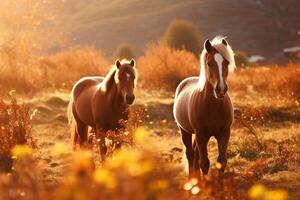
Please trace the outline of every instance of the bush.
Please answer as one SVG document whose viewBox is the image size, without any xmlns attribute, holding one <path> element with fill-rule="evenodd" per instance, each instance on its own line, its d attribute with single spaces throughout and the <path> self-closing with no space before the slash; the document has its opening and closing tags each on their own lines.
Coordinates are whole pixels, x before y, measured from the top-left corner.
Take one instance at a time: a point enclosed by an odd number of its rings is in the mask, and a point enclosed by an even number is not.
<svg viewBox="0 0 300 200">
<path fill-rule="evenodd" d="M 119 46 L 116 50 L 114 54 L 114 59 L 125 59 L 129 60 L 133 58 L 135 58 L 135 56 L 133 50 L 129 44 L 123 44 Z"/>
<path fill-rule="evenodd" d="M 296 104 L 300 100 L 300 78 L 299 80 L 300 73 L 300 65 L 291 63 L 286 66 L 281 66 L 271 65 L 263 67 L 261 66 L 254 66 L 250 68 L 239 70 L 238 73 L 230 77 L 230 86 L 231 90 L 236 91 L 248 93 L 249 91 L 249 87 L 261 94 L 268 95 L 272 97 L 276 96 L 280 97 L 287 97 L 286 99 L 292 100 L 297 99 Z"/>
<path fill-rule="evenodd" d="M 235 54 L 235 62 L 237 66 L 242 67 L 247 66 L 249 64 L 248 61 L 248 57 L 246 53 L 242 51 L 236 51 Z"/>
<path fill-rule="evenodd" d="M 138 68 L 141 86 L 146 88 L 153 89 L 170 89 L 174 90 L 181 81 L 185 78 L 191 76 L 198 76 L 199 72 L 199 63 L 197 59 L 193 55 L 193 54 L 184 50 L 176 50 L 171 48 L 164 45 L 158 45 L 152 44 L 147 47 L 145 52 L 145 56 L 141 57 L 138 61 Z"/>
<path fill-rule="evenodd" d="M 202 40 L 198 29 L 195 24 L 192 23 L 188 21 L 182 20 L 175 20 L 171 22 L 171 23 L 168 27 L 162 38 L 162 42 L 171 47 L 177 49 L 181 49 L 183 48 L 191 52 L 197 57 L 198 57 L 201 52 L 202 48 L 201 42 Z"/>
<path fill-rule="evenodd" d="M 0 132 L 0 171 L 8 171 L 11 169 L 12 163 L 11 150 L 17 145 L 29 143 L 32 147 L 34 144 L 33 139 L 30 132 L 30 118 L 29 109 L 27 105 L 18 104 L 15 98 L 10 97 L 10 103 L 6 103 L 2 100 L 0 100 L 0 123 L 1 127 Z"/>
<path fill-rule="evenodd" d="M 41 59 L 39 64 L 41 71 L 39 80 L 43 80 L 47 86 L 58 87 L 60 88 L 65 86 L 70 87 L 78 80 L 84 76 L 100 75 L 104 76 L 107 72 L 110 67 L 110 62 L 104 58 L 102 52 L 89 47 L 73 47 L 69 49 L 50 56 L 45 57 Z"/>
<path fill-rule="evenodd" d="M 39 54 L 40 55 L 52 48 L 59 46 L 59 42 L 62 40 L 61 35 L 57 29 L 57 23 L 52 20 L 55 16 L 54 12 L 49 12 L 49 6 L 51 6 L 53 2 L 39 1 L 7 1 L 2 4 L 0 10 L 1 14 L 0 19 L 0 24 L 2 24 L 1 33 L 0 60 L 0 69 L 1 73 L 0 78 L 0 89 L 6 93 L 12 89 L 23 90 L 21 91 L 29 92 L 36 89 L 41 84 L 37 82 L 38 73 L 37 60 Z"/>
</svg>

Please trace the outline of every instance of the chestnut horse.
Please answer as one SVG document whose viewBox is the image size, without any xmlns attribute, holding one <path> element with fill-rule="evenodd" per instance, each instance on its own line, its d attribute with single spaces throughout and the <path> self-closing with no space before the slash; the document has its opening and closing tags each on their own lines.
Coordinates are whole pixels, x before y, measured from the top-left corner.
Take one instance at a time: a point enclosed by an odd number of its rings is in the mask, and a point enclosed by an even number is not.
<svg viewBox="0 0 300 200">
<path fill-rule="evenodd" d="M 117 60 L 108 74 L 104 77 L 100 77 L 96 76 L 92 77 L 86 77 L 79 80 L 73 87 L 68 108 L 68 115 L 69 123 L 71 126 L 73 141 L 73 149 L 76 150 L 76 144 L 79 143 L 80 147 L 84 146 L 88 140 L 88 127 L 91 127 L 95 131 L 96 137 L 99 142 L 101 158 L 103 162 L 106 156 L 107 150 L 105 142 L 105 136 L 107 131 L 111 130 L 115 131 L 123 127 L 119 122 L 121 119 L 128 120 L 128 114 L 127 109 L 129 105 L 133 103 L 135 98 L 134 94 L 134 90 L 136 83 L 137 71 L 136 73 L 135 62 L 133 59 L 131 61 Z M 117 144 L 117 148 L 120 148 L 121 144 Z"/>
<path fill-rule="evenodd" d="M 233 108 L 228 92 L 227 80 L 228 72 L 233 72 L 235 68 L 234 54 L 231 48 L 225 38 L 217 36 L 211 41 L 206 39 L 200 59 L 200 77 L 191 77 L 184 80 L 179 84 L 176 90 L 173 113 L 178 126 L 182 135 L 182 141 L 186 148 L 185 153 L 188 161 L 189 171 L 189 177 L 194 174 L 199 175 L 200 169 L 204 175 L 208 173 L 210 162 L 208 158 L 207 145 L 211 137 L 214 136 L 218 143 L 218 151 L 219 155 L 217 161 L 221 164 L 220 173 L 224 172 L 227 162 L 227 155 L 226 155 L 230 134 L 231 125 L 233 121 Z M 195 134 L 195 141 L 192 140 L 192 134 Z"/>
</svg>

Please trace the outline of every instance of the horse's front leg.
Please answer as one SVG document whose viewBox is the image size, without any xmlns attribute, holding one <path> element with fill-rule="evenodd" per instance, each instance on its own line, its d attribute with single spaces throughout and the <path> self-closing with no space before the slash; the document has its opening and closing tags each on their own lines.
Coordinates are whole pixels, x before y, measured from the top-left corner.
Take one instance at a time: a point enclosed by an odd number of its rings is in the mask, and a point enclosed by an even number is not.
<svg viewBox="0 0 300 200">
<path fill-rule="evenodd" d="M 227 148 L 230 136 L 230 127 L 223 127 L 225 128 L 221 128 L 219 132 L 216 134 L 216 138 L 218 143 L 218 149 L 219 155 L 217 159 L 217 162 L 221 164 L 220 168 L 219 166 L 220 173 L 224 173 L 227 163 Z"/>
<path fill-rule="evenodd" d="M 207 145 L 210 137 L 205 134 L 207 133 L 203 130 L 200 130 L 196 132 L 196 144 L 197 144 L 200 161 L 200 167 L 203 174 L 204 175 L 208 174 L 208 171 L 210 166 L 210 162 L 208 158 Z M 195 152 L 197 152 L 196 150 Z"/>
<path fill-rule="evenodd" d="M 106 136 L 106 132 L 101 129 L 102 128 L 96 127 L 96 134 L 97 144 L 98 142 L 101 157 L 101 161 L 104 162 L 106 160 L 107 148 L 105 140 Z"/>
</svg>

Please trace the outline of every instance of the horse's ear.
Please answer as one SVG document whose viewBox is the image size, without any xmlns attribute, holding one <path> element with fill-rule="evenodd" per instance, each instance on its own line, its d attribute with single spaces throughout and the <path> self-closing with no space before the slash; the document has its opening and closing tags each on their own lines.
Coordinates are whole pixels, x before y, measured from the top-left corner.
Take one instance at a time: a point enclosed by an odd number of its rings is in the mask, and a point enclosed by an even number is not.
<svg viewBox="0 0 300 200">
<path fill-rule="evenodd" d="M 119 59 L 117 59 L 115 63 L 116 67 L 119 69 L 121 67 L 121 63 Z"/>
<path fill-rule="evenodd" d="M 130 62 L 130 65 L 133 67 L 135 67 L 135 60 L 132 58 Z"/>
<path fill-rule="evenodd" d="M 223 43 L 226 47 L 228 45 L 227 41 L 224 39 L 222 39 L 222 45 Z"/>
<path fill-rule="evenodd" d="M 204 48 L 205 48 L 207 52 L 210 52 L 212 48 L 212 46 L 209 39 L 207 39 L 204 44 Z"/>
</svg>

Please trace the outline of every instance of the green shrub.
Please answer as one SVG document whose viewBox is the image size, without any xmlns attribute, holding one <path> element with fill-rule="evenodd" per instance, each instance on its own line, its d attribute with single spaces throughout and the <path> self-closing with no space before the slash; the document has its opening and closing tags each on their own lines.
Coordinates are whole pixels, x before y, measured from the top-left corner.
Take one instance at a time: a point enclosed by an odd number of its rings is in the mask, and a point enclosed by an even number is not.
<svg viewBox="0 0 300 200">
<path fill-rule="evenodd" d="M 235 62 L 237 66 L 243 67 L 248 65 L 249 64 L 248 59 L 248 57 L 246 53 L 242 51 L 236 51 L 235 54 Z"/>
<path fill-rule="evenodd" d="M 162 42 L 171 47 L 177 49 L 181 49 L 183 48 L 191 52 L 198 57 L 202 49 L 202 47 L 201 43 L 202 39 L 198 29 L 196 25 L 191 22 L 184 20 L 175 20 L 171 22 L 171 23 L 168 27 L 162 38 Z"/>
<path fill-rule="evenodd" d="M 135 58 L 134 52 L 130 45 L 128 44 L 121 44 L 116 50 L 114 54 L 114 58 L 117 59 L 126 59 L 131 60 L 129 59 Z"/>
</svg>

